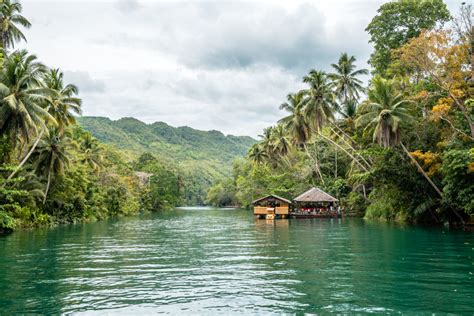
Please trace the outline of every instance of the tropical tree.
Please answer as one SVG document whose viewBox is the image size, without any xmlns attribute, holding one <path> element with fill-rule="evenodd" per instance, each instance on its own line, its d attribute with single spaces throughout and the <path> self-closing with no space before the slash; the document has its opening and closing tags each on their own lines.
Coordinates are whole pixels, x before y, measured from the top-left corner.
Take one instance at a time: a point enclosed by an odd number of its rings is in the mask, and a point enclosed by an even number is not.
<svg viewBox="0 0 474 316">
<path fill-rule="evenodd" d="M 335 72 L 327 75 L 332 80 L 334 87 L 334 91 L 341 102 L 343 107 L 348 106 L 349 102 L 357 101 L 360 97 L 360 93 L 364 91 L 363 82 L 358 77 L 362 75 L 368 75 L 368 69 L 355 69 L 355 63 L 356 59 L 353 55 L 349 57 L 347 53 L 342 53 L 337 64 L 330 65 L 334 68 Z"/>
<path fill-rule="evenodd" d="M 416 37 L 424 30 L 430 30 L 450 20 L 450 13 L 445 3 L 441 0 L 397 0 L 382 4 L 377 11 L 377 15 L 373 18 L 365 30 L 369 33 L 370 37 L 369 42 L 374 44 L 374 52 L 371 54 L 369 62 L 374 69 L 374 73 L 379 75 L 386 76 L 388 68 L 392 61 L 392 50 L 400 47 L 406 43 L 412 38 Z"/>
<path fill-rule="evenodd" d="M 55 120 L 61 133 L 63 133 L 65 126 L 75 124 L 76 120 L 72 112 L 80 115 L 82 100 L 76 97 L 78 90 L 76 86 L 71 84 L 65 84 L 63 78 L 63 73 L 58 70 L 60 69 L 51 69 L 45 73 L 41 84 L 44 88 L 46 93 L 44 103 L 46 110 Z M 28 152 L 14 171 L 10 174 L 9 178 L 12 178 L 24 165 L 34 151 L 40 140 L 47 130 L 46 124 L 41 129 L 35 142 L 31 146 Z M 48 123 L 47 118 L 45 124 Z"/>
<path fill-rule="evenodd" d="M 28 29 L 31 25 L 27 19 L 21 15 L 22 10 L 22 6 L 19 2 L 15 1 L 7 0 L 0 0 L 0 44 L 4 50 L 14 47 L 15 43 L 22 40 L 26 41 L 26 38 L 20 29 L 20 26 Z"/>
<path fill-rule="evenodd" d="M 376 141 L 385 148 L 400 145 L 403 150 L 430 184 L 441 197 L 443 193 L 434 183 L 401 141 L 400 136 L 401 125 L 408 123 L 413 121 L 413 116 L 411 115 L 409 105 L 412 103 L 401 94 L 396 92 L 392 80 L 387 80 L 380 77 L 375 77 L 369 90 L 368 97 L 368 101 L 361 106 L 360 110 L 361 114 L 356 120 L 356 125 L 364 127 L 364 131 L 372 131 L 373 142 Z"/>
<path fill-rule="evenodd" d="M 248 154 L 248 158 L 254 163 L 258 164 L 262 164 L 266 162 L 267 161 L 269 157 L 266 151 L 263 147 L 261 143 L 255 143 L 250 149 Z"/>
<path fill-rule="evenodd" d="M 83 162 L 90 166 L 94 170 L 95 174 L 99 172 L 101 167 L 103 158 L 102 153 L 102 149 L 95 138 L 89 133 L 83 134 L 82 141 L 80 147 L 84 155 Z"/>
<path fill-rule="evenodd" d="M 36 56 L 28 54 L 25 50 L 12 53 L 4 62 L 4 64 L 0 71 L 0 135 L 8 135 L 14 145 L 19 140 L 25 143 L 29 142 L 32 136 L 45 126 L 45 120 L 55 124 L 56 121 L 42 106 L 46 100 L 49 90 L 40 86 L 40 80 L 45 72 L 45 68 L 41 63 L 37 62 Z"/>
<path fill-rule="evenodd" d="M 289 94 L 287 97 L 287 102 L 281 104 L 280 109 L 284 110 L 290 113 L 289 115 L 283 118 L 279 122 L 280 124 L 284 124 L 292 142 L 296 146 L 303 148 L 310 137 L 310 130 L 307 119 L 304 114 L 304 94 L 301 90 L 300 92 L 293 94 Z"/>
<path fill-rule="evenodd" d="M 45 203 L 51 184 L 52 176 L 63 173 L 68 166 L 70 160 L 68 154 L 68 150 L 71 145 L 70 139 L 65 134 L 61 134 L 57 128 L 52 129 L 41 139 L 35 152 L 35 169 L 37 173 L 47 177 L 47 181 L 44 195 L 43 204 Z"/>
<path fill-rule="evenodd" d="M 77 97 L 78 91 L 78 87 L 72 84 L 67 84 L 64 82 L 63 73 L 58 69 L 51 69 L 44 75 L 43 82 L 45 87 L 53 92 L 47 96 L 47 108 L 49 112 L 56 120 L 60 131 L 64 133 L 64 128 L 69 125 L 77 123 L 73 114 L 81 114 L 81 110 L 82 100 Z"/>
<path fill-rule="evenodd" d="M 308 75 L 303 78 L 303 81 L 309 85 L 309 88 L 303 90 L 306 96 L 304 101 L 305 107 L 305 115 L 309 120 L 312 128 L 316 131 L 320 131 L 325 124 L 334 118 L 333 111 L 335 108 L 335 96 L 332 90 L 332 85 L 326 73 L 322 71 L 311 70 Z"/>
<path fill-rule="evenodd" d="M 287 132 L 282 124 L 278 124 L 273 128 L 272 133 L 270 137 L 272 145 L 274 151 L 279 157 L 280 158 L 284 157 L 288 154 L 291 149 L 291 142 Z"/>
<path fill-rule="evenodd" d="M 266 128 L 263 130 L 263 134 L 258 136 L 261 138 L 260 143 L 260 144 L 262 148 L 267 154 L 270 159 L 273 158 L 274 150 L 273 144 L 272 141 L 273 126 Z"/>
</svg>

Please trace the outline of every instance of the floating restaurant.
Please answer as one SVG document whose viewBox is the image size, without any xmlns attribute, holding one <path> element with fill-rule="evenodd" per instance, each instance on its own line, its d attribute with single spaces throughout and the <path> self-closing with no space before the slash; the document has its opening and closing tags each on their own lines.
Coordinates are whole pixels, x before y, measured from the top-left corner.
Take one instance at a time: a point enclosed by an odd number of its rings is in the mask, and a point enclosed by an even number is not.
<svg viewBox="0 0 474 316">
<path fill-rule="evenodd" d="M 252 202 L 254 209 L 254 214 L 259 218 L 273 219 L 278 218 L 326 218 L 341 217 L 340 207 L 337 199 L 320 189 L 315 187 L 314 187 L 295 198 L 291 201 L 273 194 L 258 199 Z"/>
</svg>

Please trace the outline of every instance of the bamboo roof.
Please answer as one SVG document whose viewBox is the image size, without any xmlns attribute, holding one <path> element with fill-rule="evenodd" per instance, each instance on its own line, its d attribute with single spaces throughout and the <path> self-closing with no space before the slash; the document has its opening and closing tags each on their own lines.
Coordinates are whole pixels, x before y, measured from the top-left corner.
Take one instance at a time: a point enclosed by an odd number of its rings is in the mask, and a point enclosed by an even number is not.
<svg viewBox="0 0 474 316">
<path fill-rule="evenodd" d="M 260 198 L 252 202 L 252 204 L 254 204 L 258 202 L 272 197 L 278 200 L 285 202 L 289 204 L 291 204 L 291 201 L 287 199 L 283 198 L 273 194 L 269 195 L 268 195 Z"/>
<path fill-rule="evenodd" d="M 318 188 L 314 187 L 295 198 L 294 201 L 299 202 L 337 202 L 338 200 L 332 196 Z"/>
</svg>

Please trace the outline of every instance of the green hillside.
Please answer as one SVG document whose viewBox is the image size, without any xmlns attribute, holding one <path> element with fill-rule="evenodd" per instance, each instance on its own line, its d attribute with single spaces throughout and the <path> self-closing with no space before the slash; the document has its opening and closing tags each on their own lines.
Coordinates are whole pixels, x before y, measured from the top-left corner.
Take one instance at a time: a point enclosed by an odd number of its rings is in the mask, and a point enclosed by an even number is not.
<svg viewBox="0 0 474 316">
<path fill-rule="evenodd" d="M 152 124 L 147 124 L 134 118 L 123 118 L 115 121 L 102 117 L 79 117 L 78 122 L 83 128 L 89 131 L 100 140 L 121 149 L 126 152 L 131 160 L 136 158 L 144 152 L 149 152 L 158 157 L 162 163 L 174 169 L 184 177 L 184 204 L 203 204 L 208 187 L 218 179 L 230 175 L 233 161 L 236 157 L 243 156 L 255 141 L 252 137 L 225 135 L 218 131 L 202 131 L 187 127 L 174 127 L 162 122 L 156 122 Z"/>
</svg>

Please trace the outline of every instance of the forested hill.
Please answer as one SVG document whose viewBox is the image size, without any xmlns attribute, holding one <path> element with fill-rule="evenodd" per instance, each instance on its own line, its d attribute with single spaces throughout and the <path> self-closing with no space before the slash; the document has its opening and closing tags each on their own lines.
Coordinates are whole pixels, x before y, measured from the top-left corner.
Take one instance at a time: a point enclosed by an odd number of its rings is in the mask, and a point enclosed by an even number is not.
<svg viewBox="0 0 474 316">
<path fill-rule="evenodd" d="M 115 121 L 102 117 L 79 117 L 78 122 L 85 129 L 89 131 L 100 140 L 123 150 L 131 158 L 137 158 L 141 153 L 149 152 L 156 156 L 164 164 L 175 169 L 183 176 L 184 184 L 184 203 L 199 204 L 203 203 L 209 185 L 219 178 L 230 175 L 233 161 L 236 157 L 244 156 L 248 150 L 256 141 L 250 137 L 226 135 L 218 131 L 202 131 L 187 127 L 174 127 L 162 122 L 156 122 L 152 124 L 147 124 L 134 118 L 123 118 Z"/>
</svg>

